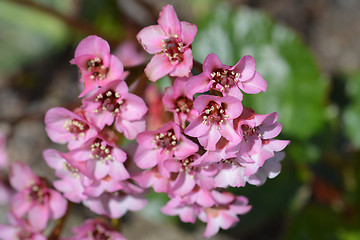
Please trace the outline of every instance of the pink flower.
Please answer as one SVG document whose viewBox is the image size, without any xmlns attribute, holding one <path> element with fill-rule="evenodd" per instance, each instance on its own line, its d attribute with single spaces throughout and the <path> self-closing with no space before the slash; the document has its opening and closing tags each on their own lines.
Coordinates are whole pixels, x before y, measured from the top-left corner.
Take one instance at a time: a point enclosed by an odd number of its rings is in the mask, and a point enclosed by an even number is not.
<svg viewBox="0 0 360 240">
<path fill-rule="evenodd" d="M 88 170 L 88 175 L 95 179 L 99 180 L 109 175 L 113 178 L 119 181 L 129 178 L 130 176 L 125 167 L 123 163 L 126 159 L 126 153 L 117 147 L 115 143 L 104 139 L 101 135 L 91 139 L 85 143 L 80 147 L 69 152 L 70 155 L 73 160 L 79 162 L 86 162 Z"/>
<path fill-rule="evenodd" d="M 146 51 L 151 54 L 155 54 L 145 69 L 145 73 L 151 81 L 155 81 L 168 74 L 171 76 L 183 77 L 188 76 L 192 68 L 193 62 L 191 47 L 191 45 L 197 32 L 197 27 L 193 24 L 184 21 L 180 22 L 175 12 L 174 8 L 170 5 L 166 5 L 162 10 L 157 21 L 159 25 L 155 25 L 149 26 L 143 29 L 138 33 L 137 38 L 145 50 Z"/>
<path fill-rule="evenodd" d="M 198 112 L 193 107 L 193 96 L 187 93 L 185 89 L 187 78 L 176 78 L 174 83 L 172 87 L 165 88 L 165 94 L 163 98 L 163 102 L 166 110 L 171 111 L 174 115 L 174 121 L 178 124 L 183 128 L 185 127 L 185 122 L 187 121 L 191 122 L 193 120 L 198 116 Z"/>
<path fill-rule="evenodd" d="M 221 98 L 219 97 L 207 95 L 201 95 L 196 98 L 194 102 L 194 108 L 199 112 L 199 116 L 188 125 L 184 132 L 190 136 L 198 138 L 201 145 L 207 150 L 215 150 L 217 142 L 220 140 L 221 136 L 233 143 L 239 143 L 241 139 L 239 135 L 235 131 L 233 125 L 233 119 L 237 118 L 241 113 L 243 108 L 240 100 L 234 97 L 226 96 Z"/>
<path fill-rule="evenodd" d="M 63 216 L 66 210 L 67 202 L 60 193 L 47 187 L 43 180 L 42 180 L 34 174 L 28 166 L 20 162 L 11 164 L 10 169 L 10 182 L 13 188 L 19 191 L 12 196 L 10 209 L 16 218 L 21 218 L 27 216 L 29 224 L 36 230 L 41 230 L 45 228 L 49 219 L 57 219 Z"/>
<path fill-rule="evenodd" d="M 124 81 L 113 81 L 90 96 L 84 99 L 84 104 L 83 109 L 89 113 L 89 117 L 99 129 L 103 129 L 105 125 L 111 125 L 115 121 L 115 126 L 118 132 L 123 132 L 126 138 L 130 139 L 134 139 L 138 133 L 145 130 L 145 121 L 143 118 L 148 109 L 143 100 L 139 97 L 128 92 L 128 87 Z"/>
<path fill-rule="evenodd" d="M 252 155 L 257 153 L 260 149 L 262 145 L 262 139 L 270 139 L 278 136 L 281 131 L 282 127 L 281 123 L 277 122 L 278 118 L 278 113 L 274 112 L 270 114 L 261 115 L 257 114 L 250 108 L 244 108 L 243 112 L 236 121 L 238 125 L 234 127 L 237 128 L 238 134 L 243 137 L 243 139 L 237 148 L 240 150 L 240 154 L 245 154 Z"/>
<path fill-rule="evenodd" d="M 123 188 L 115 192 L 106 192 L 101 195 L 97 197 L 90 197 L 82 202 L 84 205 L 97 214 L 105 215 L 111 218 L 119 218 L 123 216 L 128 211 L 137 211 L 143 208 L 147 203 L 147 201 L 142 194 L 143 190 L 135 185 L 130 183 L 123 182 Z"/>
<path fill-rule="evenodd" d="M 61 153 L 53 149 L 48 149 L 43 152 L 43 156 L 45 160 L 49 167 L 53 168 L 56 172 L 55 173 L 60 179 L 54 181 L 53 184 L 56 189 L 64 194 L 67 199 L 73 202 L 79 203 L 82 200 L 87 198 L 87 195 L 85 193 L 85 189 L 91 182 L 90 178 L 89 178 L 84 174 L 88 174 L 88 168 L 86 162 L 81 162 L 75 161 L 71 159 L 69 154 Z"/>
<path fill-rule="evenodd" d="M 46 240 L 46 237 L 44 236 L 38 231 L 27 229 L 21 226 L 17 226 L 0 224 L 0 239 L 3 240 L 11 240 L 18 239 L 23 240 L 21 239 L 32 240 Z"/>
<path fill-rule="evenodd" d="M 169 159 L 173 157 L 181 158 L 190 155 L 198 151 L 198 145 L 194 143 L 181 134 L 179 126 L 173 122 L 169 122 L 157 131 L 147 131 L 140 133 L 137 137 L 137 141 L 139 145 L 135 153 L 134 160 L 137 165 L 142 169 L 151 168 L 155 166 L 160 162 L 164 160 Z"/>
<path fill-rule="evenodd" d="M 110 54 L 110 48 L 108 43 L 103 39 L 97 36 L 93 35 L 82 40 L 77 47 L 75 51 L 75 56 L 70 62 L 77 65 L 80 69 L 82 76 L 80 82 L 84 82 L 85 86 L 79 97 L 83 97 L 84 95 L 97 88 L 105 86 L 108 83 L 114 80 L 122 79 L 123 71 L 123 66 L 119 59 L 113 55 Z"/>
<path fill-rule="evenodd" d="M 251 207 L 248 203 L 248 199 L 242 196 L 234 196 L 228 192 L 222 193 L 214 191 L 213 195 L 219 202 L 215 205 L 211 207 L 207 208 L 203 211 L 198 216 L 200 220 L 207 223 L 206 229 L 205 230 L 204 237 L 210 237 L 214 235 L 218 232 L 220 228 L 224 229 L 228 229 L 234 225 L 235 223 L 239 221 L 237 215 L 241 214 L 245 214 L 250 211 Z"/>
<path fill-rule="evenodd" d="M 77 109 L 73 112 L 61 107 L 55 107 L 47 111 L 45 118 L 46 131 L 50 139 L 54 142 L 63 144 L 64 143 L 69 143 L 67 148 L 72 149 L 78 147 L 89 139 L 97 135 L 97 132 L 95 128 L 86 118 L 84 113 L 79 109 Z"/>
<path fill-rule="evenodd" d="M 72 233 L 73 231 L 74 236 L 69 238 L 64 238 L 67 240 L 77 240 L 102 239 L 121 240 L 125 240 L 125 237 L 119 233 L 114 229 L 112 227 L 108 221 L 102 218 L 96 218 L 94 219 L 89 219 L 87 220 L 80 226 L 72 228 Z"/>
<path fill-rule="evenodd" d="M 266 91 L 267 85 L 266 81 L 262 77 L 255 69 L 255 60 L 250 56 L 245 56 L 240 59 L 236 65 L 232 67 L 222 64 L 220 60 L 216 54 L 211 53 L 206 58 L 203 65 L 203 73 L 200 74 L 189 79 L 187 86 L 188 93 L 192 95 L 196 93 L 205 92 L 211 88 L 219 91 L 226 95 L 234 96 L 242 100 L 242 94 L 239 88 L 246 93 L 255 94 L 261 91 Z"/>
</svg>

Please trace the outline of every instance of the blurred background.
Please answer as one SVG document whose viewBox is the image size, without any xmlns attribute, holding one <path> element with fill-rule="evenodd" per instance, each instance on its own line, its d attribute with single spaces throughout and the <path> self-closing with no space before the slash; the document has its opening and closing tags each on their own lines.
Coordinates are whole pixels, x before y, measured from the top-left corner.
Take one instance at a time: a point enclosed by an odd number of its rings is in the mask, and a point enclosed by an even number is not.
<svg viewBox="0 0 360 240">
<path fill-rule="evenodd" d="M 234 65 L 243 55 L 251 54 L 257 62 L 257 69 L 269 83 L 267 92 L 255 96 L 244 95 L 244 105 L 253 108 L 259 115 L 277 111 L 284 129 L 279 139 L 288 139 L 292 142 L 285 150 L 287 156 L 282 162 L 282 173 L 259 187 L 249 185 L 233 191 L 248 197 L 253 208 L 247 215 L 241 216 L 239 224 L 230 230 L 221 232 L 210 239 L 290 239 L 336 239 L 351 240 L 360 239 L 360 134 L 360 43 L 360 0 L 221 0 L 185 0 L 181 1 L 145 0 L 0 0 L 0 129 L 6 137 L 10 161 L 23 161 L 29 164 L 37 174 L 53 179 L 53 172 L 42 159 L 42 151 L 49 147 L 61 150 L 61 146 L 51 143 L 45 133 L 43 119 L 45 113 L 50 107 L 62 106 L 71 109 L 79 104 L 78 69 L 69 62 L 79 41 L 90 34 L 101 36 L 109 42 L 113 51 L 125 40 L 136 42 L 136 34 L 142 28 L 156 23 L 161 8 L 168 3 L 173 4 L 180 20 L 197 24 L 199 31 L 193 43 L 194 58 L 201 63 L 209 52 L 215 52 L 225 64 Z M 123 233 L 129 239 L 201 239 L 205 226 L 201 222 L 194 225 L 180 223 L 177 217 L 165 217 L 158 210 L 168 199 L 157 194 L 149 194 L 150 204 L 144 211 L 127 214 L 123 222 Z M 66 227 L 67 231 L 82 221 L 82 216 L 92 216 L 85 208 L 75 207 Z M 2 206 L 0 212 L 0 223 L 6 222 L 6 206 Z M 7 173 L 3 171 L 1 176 L 5 177 Z"/>
</svg>

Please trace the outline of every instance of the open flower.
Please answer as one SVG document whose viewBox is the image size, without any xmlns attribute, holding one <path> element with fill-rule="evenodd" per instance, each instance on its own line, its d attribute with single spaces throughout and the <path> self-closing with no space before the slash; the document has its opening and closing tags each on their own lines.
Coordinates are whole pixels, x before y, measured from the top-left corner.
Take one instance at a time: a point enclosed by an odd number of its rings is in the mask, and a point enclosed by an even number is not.
<svg viewBox="0 0 360 240">
<path fill-rule="evenodd" d="M 143 29 L 138 33 L 137 38 L 145 50 L 146 51 L 151 54 L 155 54 L 145 69 L 145 73 L 151 81 L 155 81 L 168 74 L 171 76 L 183 77 L 188 76 L 192 68 L 193 61 L 191 45 L 197 32 L 197 27 L 193 24 L 179 20 L 174 9 L 171 5 L 166 5 L 160 13 L 158 20 L 158 25 L 149 26 Z"/>
<path fill-rule="evenodd" d="M 111 125 L 115 121 L 115 126 L 118 132 L 123 132 L 127 139 L 134 139 L 138 133 L 145 130 L 145 121 L 143 118 L 148 109 L 143 99 L 134 94 L 128 92 L 128 87 L 124 81 L 119 80 L 109 83 L 107 86 L 100 89 L 90 96 L 85 98 L 83 102 L 84 103 L 83 110 L 89 113 L 89 117 L 99 129 L 103 129 L 105 125 Z"/>
<path fill-rule="evenodd" d="M 194 153 L 198 150 L 198 146 L 190 140 L 185 137 L 180 131 L 180 127 L 173 122 L 169 122 L 157 131 L 147 131 L 140 133 L 137 137 L 137 141 L 139 145 L 135 153 L 134 160 L 137 165 L 142 169 L 151 168 L 155 166 L 160 162 L 174 157 L 181 158 L 190 155 Z"/>
<path fill-rule="evenodd" d="M 29 223 L 34 230 L 41 230 L 45 228 L 49 219 L 58 219 L 64 215 L 67 207 L 67 202 L 60 193 L 47 187 L 45 182 L 35 175 L 28 166 L 20 162 L 11 164 L 10 169 L 10 182 L 13 188 L 19 191 L 12 196 L 10 209 L 16 218 L 22 218 L 26 216 Z"/>
<path fill-rule="evenodd" d="M 192 95 L 196 93 L 205 92 L 209 90 L 210 88 L 215 89 L 221 92 L 225 95 L 233 96 L 242 99 L 242 94 L 240 89 L 246 93 L 255 94 L 266 90 L 267 86 L 267 82 L 262 77 L 255 69 L 255 60 L 249 55 L 242 57 L 235 66 L 229 66 L 222 64 L 220 60 L 216 54 L 212 53 L 206 57 L 203 66 L 203 72 L 189 79 L 187 86 L 187 91 Z"/>
<path fill-rule="evenodd" d="M 110 47 L 108 43 L 103 39 L 95 35 L 91 35 L 81 41 L 77 47 L 75 51 L 75 56 L 69 63 L 75 64 L 79 67 L 82 75 L 80 82 L 84 83 L 85 87 L 79 96 L 80 98 L 95 89 L 104 86 L 111 81 L 123 78 L 123 66 L 119 59 L 115 56 L 110 54 Z"/>
<path fill-rule="evenodd" d="M 165 94 L 162 100 L 164 104 L 166 110 L 173 112 L 175 122 L 183 128 L 185 127 L 185 123 L 187 120 L 190 122 L 197 117 L 198 113 L 193 107 L 193 96 L 187 93 L 185 88 L 188 78 L 176 78 L 172 87 L 165 88 Z"/>
<path fill-rule="evenodd" d="M 186 134 L 193 137 L 198 137 L 200 144 L 207 150 L 215 150 L 217 142 L 219 141 L 222 136 L 230 142 L 237 143 L 241 140 L 239 135 L 235 131 L 233 125 L 233 119 L 237 118 L 241 113 L 243 108 L 240 100 L 234 97 L 226 96 L 221 98 L 219 97 L 207 95 L 201 95 L 196 98 L 194 102 L 194 108 L 199 111 L 199 116 L 189 124 L 185 130 Z"/>
</svg>

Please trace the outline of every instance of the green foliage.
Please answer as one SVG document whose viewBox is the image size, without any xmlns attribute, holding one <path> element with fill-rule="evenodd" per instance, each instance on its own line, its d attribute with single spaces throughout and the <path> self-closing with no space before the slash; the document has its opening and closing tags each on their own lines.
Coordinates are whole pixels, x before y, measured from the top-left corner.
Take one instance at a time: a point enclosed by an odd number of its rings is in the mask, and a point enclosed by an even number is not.
<svg viewBox="0 0 360 240">
<path fill-rule="evenodd" d="M 199 31 L 193 45 L 194 57 L 202 63 L 207 54 L 213 52 L 217 54 L 224 64 L 233 65 L 243 56 L 249 54 L 253 56 L 257 63 L 257 69 L 267 81 L 269 85 L 266 93 L 244 96 L 244 105 L 253 107 L 256 112 L 263 114 L 275 111 L 279 113 L 280 120 L 284 125 L 284 132 L 300 139 L 306 140 L 321 128 L 325 120 L 325 109 L 326 83 L 324 78 L 320 73 L 310 52 L 305 45 L 293 31 L 280 24 L 275 23 L 262 12 L 245 7 L 233 10 L 221 4 L 218 8 L 213 8 L 212 15 L 200 20 Z"/>
<path fill-rule="evenodd" d="M 57 19 L 53 18 L 46 14 L 14 3 L 10 3 L 5 1 L 0 1 L 0 27 L 1 31 L 0 44 L 1 59 L 0 60 L 0 72 L 3 74 L 9 74 L 18 69 L 21 65 L 35 60 L 44 55 L 59 49 L 63 46 L 66 41 L 67 33 L 67 28 L 62 22 Z"/>
<path fill-rule="evenodd" d="M 343 117 L 345 130 L 347 135 L 350 139 L 353 145 L 360 149 L 360 93 L 360 71 L 350 77 L 346 87 L 348 95 L 351 99 L 351 103 L 345 109 Z"/>
</svg>

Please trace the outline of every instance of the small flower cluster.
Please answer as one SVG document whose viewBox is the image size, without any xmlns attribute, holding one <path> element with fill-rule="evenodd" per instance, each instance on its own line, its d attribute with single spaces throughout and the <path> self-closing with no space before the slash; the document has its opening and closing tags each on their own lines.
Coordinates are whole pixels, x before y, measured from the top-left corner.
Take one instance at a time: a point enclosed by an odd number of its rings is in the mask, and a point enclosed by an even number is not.
<svg viewBox="0 0 360 240">
<path fill-rule="evenodd" d="M 244 56 L 233 66 L 224 65 L 215 54 L 209 54 L 203 63 L 202 74 L 191 76 L 192 60 L 191 44 L 198 29 L 192 24 L 179 21 L 173 7 L 167 4 L 162 10 L 156 26 L 149 26 L 140 31 L 137 37 L 145 50 L 151 54 L 155 54 L 145 70 L 149 79 L 155 81 L 167 74 L 176 78 L 172 86 L 167 88 L 162 99 L 165 109 L 173 114 L 173 120 L 167 123 L 158 130 L 141 132 L 136 138 L 138 146 L 133 159 L 139 168 L 145 169 L 133 177 L 140 186 L 145 188 L 152 187 L 154 191 L 168 194 L 170 200 L 162 209 L 162 213 L 170 215 L 178 215 L 183 222 L 195 223 L 196 217 L 207 224 L 204 236 L 209 237 L 217 233 L 220 228 L 227 229 L 239 220 L 237 215 L 247 213 L 251 208 L 246 197 L 236 196 L 225 189 L 229 187 L 243 187 L 247 183 L 258 185 L 263 184 L 267 178 L 274 178 L 280 171 L 280 161 L 283 157 L 282 151 L 290 141 L 272 139 L 280 133 L 282 126 L 278 121 L 277 113 L 262 115 L 256 114 L 253 110 L 242 105 L 243 93 L 254 94 L 267 90 L 267 83 L 256 70 L 254 59 L 250 56 Z"/>
<path fill-rule="evenodd" d="M 53 142 L 67 145 L 68 151 L 64 153 L 53 149 L 44 150 L 43 156 L 48 166 L 54 169 L 57 178 L 53 183 L 55 190 L 50 187 L 48 182 L 34 174 L 29 167 L 22 163 L 12 163 L 10 170 L 10 183 L 17 192 L 12 196 L 9 218 L 11 225 L 0 225 L 0 239 L 45 239 L 42 233 L 50 219 L 58 219 L 64 216 L 68 202 L 81 203 L 97 214 L 116 219 L 121 217 L 128 211 L 138 211 L 146 205 L 147 201 L 144 195 L 151 186 L 155 192 L 167 194 L 171 200 L 160 210 L 165 214 L 173 216 L 178 215 L 183 222 L 193 223 L 198 219 L 207 224 L 203 237 L 211 237 L 221 229 L 228 229 L 239 221 L 238 215 L 246 214 L 251 208 L 246 197 L 235 195 L 226 189 L 230 187 L 243 187 L 247 184 L 260 185 L 268 179 L 277 176 L 281 169 L 280 162 L 284 156 L 283 150 L 290 142 L 285 140 L 276 140 L 282 129 L 277 112 L 261 115 L 255 113 L 253 109 L 243 106 L 242 101 L 245 94 L 255 94 L 266 91 L 267 83 L 256 70 L 255 60 L 250 56 L 244 56 L 233 66 L 224 65 L 216 54 L 210 53 L 206 58 L 198 75 L 193 75 L 192 45 L 198 28 L 193 24 L 179 20 L 172 6 L 168 5 L 161 10 L 157 25 L 149 26 L 138 32 L 137 39 L 147 52 L 154 55 L 143 71 L 150 81 L 154 82 L 169 74 L 172 82 L 161 97 L 155 94 L 149 102 L 149 112 L 144 100 L 130 91 L 126 82 L 133 73 L 123 68 L 141 64 L 146 60 L 143 55 L 135 52 L 134 46 L 128 43 L 119 48 L 116 55 L 111 54 L 109 44 L 103 39 L 93 34 L 80 42 L 70 63 L 77 65 L 81 73 L 80 83 L 82 89 L 80 94 L 81 106 L 73 110 L 57 107 L 50 109 L 45 116 L 46 133 Z M 105 218 L 87 219 L 80 227 L 73 228 L 73 237 L 62 239 L 125 239 L 120 233 L 116 232 Z M 124 139 L 138 143 L 134 148 L 125 150 L 120 146 Z M 161 109 L 165 109 L 167 115 L 172 117 L 169 121 L 160 120 Z M 147 84 L 137 83 L 136 89 L 145 88 Z"/>
<path fill-rule="evenodd" d="M 84 88 L 81 94 L 82 100 L 82 106 L 72 111 L 58 107 L 50 109 L 45 116 L 46 130 L 50 139 L 57 143 L 66 143 L 70 152 L 62 153 L 53 149 L 44 150 L 43 156 L 49 166 L 54 169 L 58 180 L 54 181 L 55 188 L 62 192 L 67 199 L 76 203 L 81 202 L 95 213 L 113 218 L 122 217 L 128 210 L 135 211 L 143 208 L 146 204 L 146 200 L 143 195 L 143 190 L 132 182 L 130 174 L 124 164 L 128 158 L 125 151 L 118 146 L 117 142 L 121 132 L 126 139 L 132 140 L 141 132 L 145 130 L 145 116 L 147 109 L 145 102 L 139 97 L 129 92 L 129 88 L 125 82 L 126 74 L 123 69 L 123 65 L 119 58 L 110 54 L 110 47 L 106 41 L 96 36 L 89 36 L 80 42 L 75 52 L 75 57 L 70 62 L 77 65 L 81 72 L 80 82 L 84 82 Z"/>
</svg>

